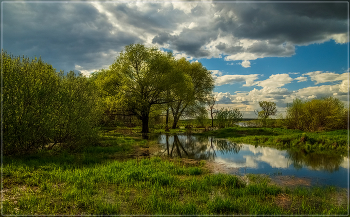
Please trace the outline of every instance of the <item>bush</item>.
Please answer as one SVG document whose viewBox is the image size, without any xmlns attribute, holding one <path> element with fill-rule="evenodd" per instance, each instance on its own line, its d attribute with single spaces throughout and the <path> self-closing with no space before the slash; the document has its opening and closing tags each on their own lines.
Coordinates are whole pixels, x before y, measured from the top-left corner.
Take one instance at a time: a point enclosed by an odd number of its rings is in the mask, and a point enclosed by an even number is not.
<svg viewBox="0 0 350 217">
<path fill-rule="evenodd" d="M 78 76 L 71 72 L 64 76 L 63 72 L 57 73 L 53 67 L 39 59 L 34 59 L 15 57 L 9 55 L 3 51 L 2 56 L 3 63 L 2 67 L 3 85 L 3 128 L 4 154 L 24 153 L 53 146 L 59 143 L 72 144 L 77 144 L 80 142 L 94 141 L 93 139 L 97 134 L 95 128 L 97 118 L 99 114 L 99 110 L 96 105 L 97 101 L 93 86 L 86 77 Z"/>
<path fill-rule="evenodd" d="M 219 127 L 223 128 L 227 127 L 231 127 L 235 125 L 235 123 L 236 123 L 242 120 L 243 116 L 243 114 L 237 109 L 229 109 L 221 108 L 216 114 L 216 119 Z"/>
<path fill-rule="evenodd" d="M 340 100 L 333 97 L 330 97 L 322 99 L 313 99 L 309 101 L 304 102 L 299 99 L 294 100 L 292 105 L 287 108 L 287 115 L 285 123 L 290 128 L 295 129 L 299 129 L 305 131 L 315 131 L 337 129 L 346 129 L 348 120 L 347 112 L 343 104 Z"/>
</svg>

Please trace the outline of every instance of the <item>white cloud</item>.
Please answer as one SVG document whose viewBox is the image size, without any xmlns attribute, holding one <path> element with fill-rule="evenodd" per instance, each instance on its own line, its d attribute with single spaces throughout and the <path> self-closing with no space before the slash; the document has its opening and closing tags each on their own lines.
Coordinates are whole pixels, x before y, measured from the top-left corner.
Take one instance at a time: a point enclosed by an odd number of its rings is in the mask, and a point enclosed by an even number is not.
<svg viewBox="0 0 350 217">
<path fill-rule="evenodd" d="M 215 83 L 216 86 L 220 86 L 226 84 L 230 84 L 242 82 L 243 82 L 247 83 L 242 86 L 251 86 L 253 85 L 255 80 L 258 79 L 259 74 L 251 74 L 249 75 L 227 75 L 221 76 L 216 78 Z"/>
<path fill-rule="evenodd" d="M 302 82 L 307 81 L 307 77 L 301 76 L 294 79 L 299 81 L 297 82 Z"/>
<path fill-rule="evenodd" d="M 245 68 L 251 67 L 250 66 L 250 61 L 246 60 L 245 60 L 239 65 L 241 65 Z"/>
<path fill-rule="evenodd" d="M 198 26 L 198 24 L 193 22 L 192 21 L 188 27 L 189 29 L 193 29 L 193 28 Z"/>
<path fill-rule="evenodd" d="M 80 71 L 84 76 L 89 77 L 91 73 L 91 71 L 85 70 L 84 70 L 82 66 L 78 65 L 75 65 L 75 69 Z M 97 71 L 99 69 L 93 69 L 95 70 L 91 70 L 93 71 Z"/>
<path fill-rule="evenodd" d="M 232 55 L 227 56 L 224 58 L 226 62 L 227 61 L 244 60 L 255 60 L 260 57 L 256 55 L 257 54 L 242 52 L 244 53 L 240 53 Z"/>
<path fill-rule="evenodd" d="M 184 57 L 185 58 L 187 59 L 185 60 L 191 60 L 194 58 L 190 56 L 185 54 L 186 53 L 175 53 L 174 56 L 174 58 L 178 60 Z"/>
<path fill-rule="evenodd" d="M 210 70 L 212 71 L 212 75 L 218 76 L 216 75 L 222 76 L 222 72 L 218 70 Z"/>
<path fill-rule="evenodd" d="M 349 42 L 348 35 L 347 33 L 344 33 L 340 34 L 334 34 L 329 37 L 334 40 L 336 43 L 341 44 Z"/>
<path fill-rule="evenodd" d="M 174 9 L 177 9 L 182 11 L 187 14 L 190 14 L 192 9 L 196 7 L 197 5 L 197 3 L 196 2 L 192 3 L 186 2 L 173 2 L 172 4 Z"/>
<path fill-rule="evenodd" d="M 220 92 L 221 93 L 217 93 L 215 94 L 216 98 L 217 104 L 228 104 L 232 103 L 232 100 L 233 96 L 229 93 L 228 92 L 224 93 Z"/>
<path fill-rule="evenodd" d="M 275 88 L 284 86 L 284 85 L 289 83 L 294 80 L 287 74 L 273 74 L 275 75 L 271 75 L 268 79 L 261 81 L 256 82 L 256 85 L 263 87 Z"/>
<path fill-rule="evenodd" d="M 314 80 L 315 84 L 330 82 L 339 81 L 340 81 L 348 79 L 348 73 L 338 74 L 337 74 L 333 72 L 327 72 L 323 73 L 322 71 L 316 71 L 312 72 L 309 72 L 302 75 L 308 75 L 313 82 Z"/>
</svg>

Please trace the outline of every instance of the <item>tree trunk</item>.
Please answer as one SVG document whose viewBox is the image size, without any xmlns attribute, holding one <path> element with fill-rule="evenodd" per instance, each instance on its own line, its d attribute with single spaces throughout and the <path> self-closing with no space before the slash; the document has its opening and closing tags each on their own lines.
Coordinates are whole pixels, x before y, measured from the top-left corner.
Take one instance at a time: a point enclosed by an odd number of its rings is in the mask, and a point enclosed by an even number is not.
<svg viewBox="0 0 350 217">
<path fill-rule="evenodd" d="M 174 119 L 172 129 L 176 129 L 177 123 L 179 119 L 179 117 L 174 116 Z"/>
<path fill-rule="evenodd" d="M 144 113 L 143 113 L 141 118 L 142 122 L 142 133 L 149 133 L 149 125 L 148 127 L 149 119 L 149 114 L 150 113 L 146 112 Z"/>
<path fill-rule="evenodd" d="M 211 110 L 211 114 L 212 124 L 212 129 L 214 127 L 213 124 L 213 112 Z"/>
<path fill-rule="evenodd" d="M 169 115 L 169 107 L 167 108 L 166 119 L 166 129 L 168 129 L 168 125 Z"/>
</svg>

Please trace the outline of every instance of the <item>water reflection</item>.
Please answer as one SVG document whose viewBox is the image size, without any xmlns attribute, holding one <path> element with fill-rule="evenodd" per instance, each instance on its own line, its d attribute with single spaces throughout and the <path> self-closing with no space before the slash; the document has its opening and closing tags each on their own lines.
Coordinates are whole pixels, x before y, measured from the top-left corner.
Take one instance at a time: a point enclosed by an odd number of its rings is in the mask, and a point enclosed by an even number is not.
<svg viewBox="0 0 350 217">
<path fill-rule="evenodd" d="M 320 154 L 303 152 L 302 150 L 280 150 L 269 147 L 255 146 L 247 144 L 237 144 L 224 139 L 219 139 L 211 137 L 202 137 L 190 135 L 161 135 L 157 140 L 164 148 L 161 154 L 171 157 L 189 158 L 196 159 L 201 159 L 213 161 L 223 164 L 228 167 L 241 169 L 250 173 L 263 173 L 271 174 L 277 171 L 281 172 L 285 175 L 306 176 L 313 176 L 321 179 L 326 178 L 338 183 L 339 186 L 347 186 L 348 162 L 348 158 L 340 155 Z"/>
<path fill-rule="evenodd" d="M 324 170 L 330 172 L 338 171 L 344 160 L 344 158 L 343 157 L 339 155 L 321 154 L 310 153 L 306 153 L 302 151 L 293 150 L 289 150 L 287 151 L 289 159 L 293 162 L 293 164 L 296 169 L 300 169 L 306 166 L 311 168 L 315 170 Z"/>
<path fill-rule="evenodd" d="M 179 158 L 185 157 L 195 159 L 215 160 L 217 154 L 217 150 L 223 154 L 228 153 L 238 153 L 241 147 L 241 145 L 225 140 L 214 139 L 213 137 L 205 138 L 207 137 L 200 137 L 180 135 L 175 135 L 171 136 L 167 135 L 162 135 L 159 142 L 165 145 L 166 150 L 162 152 L 165 153 L 170 157 L 181 157 Z"/>
</svg>

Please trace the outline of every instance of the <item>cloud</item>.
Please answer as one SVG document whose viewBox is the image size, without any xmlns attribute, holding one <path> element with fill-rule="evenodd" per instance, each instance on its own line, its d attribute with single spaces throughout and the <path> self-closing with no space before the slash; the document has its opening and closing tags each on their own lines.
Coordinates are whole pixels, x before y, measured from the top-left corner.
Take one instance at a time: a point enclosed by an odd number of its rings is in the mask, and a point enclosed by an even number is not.
<svg viewBox="0 0 350 217">
<path fill-rule="evenodd" d="M 294 80 L 287 74 L 272 74 L 268 79 L 261 81 L 256 82 L 256 85 L 266 88 L 275 88 L 284 86 L 284 85 L 289 83 Z"/>
<path fill-rule="evenodd" d="M 307 77 L 301 76 L 294 79 L 299 81 L 297 82 L 302 82 L 307 81 Z"/>
<path fill-rule="evenodd" d="M 340 3 L 322 3 L 262 4 L 256 3 L 244 4 L 232 3 L 170 2 L 155 3 L 149 2 L 132 2 L 128 3 L 118 2 L 84 2 L 79 4 L 58 2 L 48 4 L 39 2 L 5 2 L 3 6 L 3 41 L 4 49 L 16 55 L 41 56 L 56 68 L 68 70 L 74 69 L 76 65 L 82 66 L 85 70 L 90 70 L 111 64 L 124 46 L 133 43 L 142 43 L 148 46 L 153 45 L 172 50 L 177 56 L 181 55 L 194 58 L 215 58 L 224 57 L 228 61 L 243 61 L 239 64 L 243 67 L 248 67 L 250 62 L 259 58 L 272 57 L 288 57 L 295 54 L 295 46 L 322 43 L 329 40 L 333 40 L 338 43 L 348 43 L 347 32 L 347 5 Z"/>
<path fill-rule="evenodd" d="M 223 92 L 219 93 L 216 94 L 217 104 L 230 104 L 232 103 L 231 94 L 227 92 L 225 93 L 221 93 Z"/>
<path fill-rule="evenodd" d="M 185 58 L 187 59 L 185 60 L 191 60 L 194 58 L 190 56 L 189 56 L 184 53 L 175 53 L 174 56 L 175 59 L 180 59 L 184 57 Z"/>
<path fill-rule="evenodd" d="M 250 62 L 248 60 L 244 60 L 241 64 L 244 68 L 246 68 L 250 67 Z"/>
<path fill-rule="evenodd" d="M 218 70 L 210 70 L 212 71 L 212 75 L 216 76 L 219 75 L 217 76 L 222 76 L 222 72 Z"/>
<path fill-rule="evenodd" d="M 237 83 L 244 82 L 246 83 L 242 86 L 251 86 L 253 85 L 255 80 L 258 79 L 259 74 L 251 74 L 249 75 L 224 75 L 216 78 L 215 83 L 216 86 L 219 86 L 227 84 L 232 84 Z"/>
<path fill-rule="evenodd" d="M 312 72 L 309 72 L 302 75 L 308 75 L 313 82 L 314 80 L 315 84 L 330 82 L 341 81 L 347 79 L 348 79 L 348 73 L 338 74 L 337 74 L 333 72 L 327 72 L 323 73 L 322 71 L 316 71 Z"/>
</svg>

